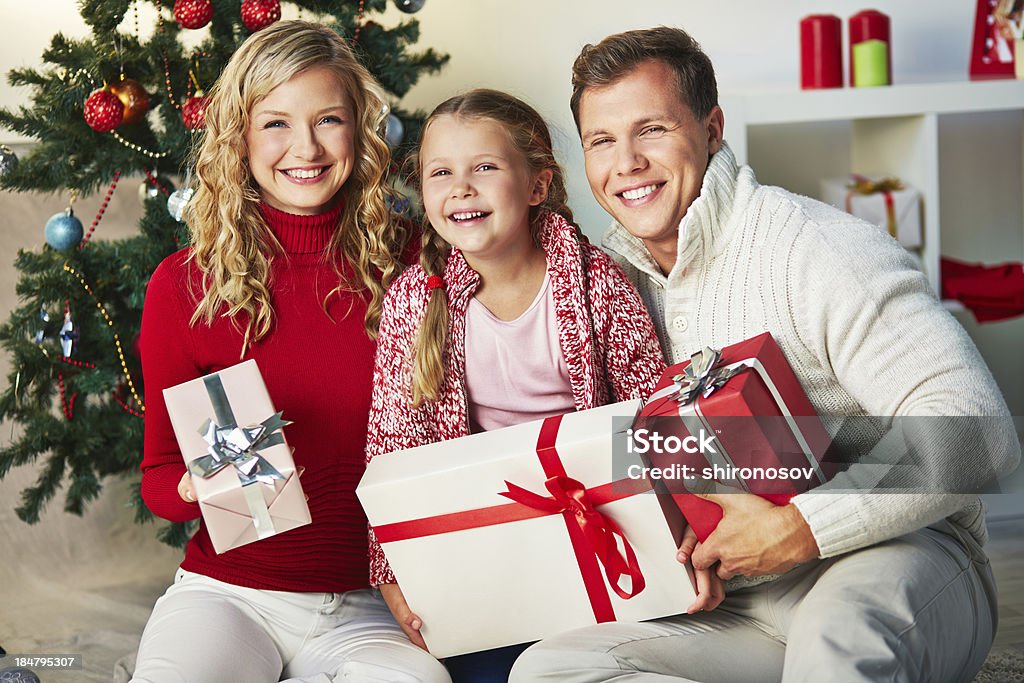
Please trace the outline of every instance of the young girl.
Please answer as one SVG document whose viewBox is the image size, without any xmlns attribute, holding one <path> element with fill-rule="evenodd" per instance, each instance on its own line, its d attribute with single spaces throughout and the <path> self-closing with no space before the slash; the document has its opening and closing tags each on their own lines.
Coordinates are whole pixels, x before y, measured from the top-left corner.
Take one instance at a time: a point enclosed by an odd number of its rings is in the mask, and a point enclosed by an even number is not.
<svg viewBox="0 0 1024 683">
<path fill-rule="evenodd" d="M 651 320 L 628 278 L 603 252 L 588 243 L 572 222 L 561 171 L 553 155 L 549 132 L 541 116 L 527 104 L 507 94 L 489 90 L 475 90 L 440 104 L 427 119 L 416 164 L 426 213 L 420 264 L 399 277 L 385 297 L 377 353 L 367 449 L 368 459 L 384 453 L 648 395 L 665 367 Z M 378 585 L 400 624 L 413 641 L 423 647 L 419 619 L 412 614 L 371 531 L 370 583 Z"/>
<path fill-rule="evenodd" d="M 144 307 L 141 346 L 147 403 L 142 488 L 145 503 L 155 514 L 177 523 L 200 518 L 200 512 L 161 394 L 164 388 L 255 358 L 275 405 L 292 423 L 286 430 L 310 509 L 313 523 L 217 555 L 202 521 L 187 548 L 173 584 L 157 602 L 141 640 L 134 680 L 156 683 L 315 681 L 450 681 L 442 665 L 407 640 L 378 593 L 367 586 L 366 521 L 353 491 L 363 471 L 375 335 L 384 288 L 399 270 L 404 234 L 389 218 L 382 185 L 390 155 L 378 132 L 387 110 L 382 92 L 337 34 L 313 23 L 284 21 L 255 33 L 234 54 L 211 94 L 204 138 L 194 163 L 199 186 L 186 214 L 194 245 L 165 259 L 151 278 Z"/>
</svg>

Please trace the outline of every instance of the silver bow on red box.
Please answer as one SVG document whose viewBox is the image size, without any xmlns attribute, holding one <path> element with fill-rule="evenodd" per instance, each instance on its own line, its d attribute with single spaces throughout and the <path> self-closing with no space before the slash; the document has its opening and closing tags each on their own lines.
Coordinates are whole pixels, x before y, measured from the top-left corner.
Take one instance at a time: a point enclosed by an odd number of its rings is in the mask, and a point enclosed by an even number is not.
<svg viewBox="0 0 1024 683">
<path fill-rule="evenodd" d="M 746 365 L 735 367 L 720 367 L 721 351 L 707 347 L 700 351 L 692 354 L 690 364 L 685 367 L 683 372 L 672 377 L 673 385 L 676 390 L 665 397 L 685 405 L 691 403 L 699 396 L 706 398 L 726 383 L 733 377 L 747 369 Z"/>
</svg>

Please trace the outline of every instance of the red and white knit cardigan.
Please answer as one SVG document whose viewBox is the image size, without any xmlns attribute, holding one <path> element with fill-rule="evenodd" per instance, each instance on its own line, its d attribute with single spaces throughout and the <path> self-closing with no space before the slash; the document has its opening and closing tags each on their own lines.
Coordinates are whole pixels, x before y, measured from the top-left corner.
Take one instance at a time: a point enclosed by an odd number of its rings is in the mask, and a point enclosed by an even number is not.
<svg viewBox="0 0 1024 683">
<path fill-rule="evenodd" d="M 538 217 L 540 242 L 546 256 L 556 314 L 559 342 L 568 369 L 576 411 L 649 395 L 665 367 L 654 327 L 641 299 L 623 271 L 600 249 L 576 237 L 575 228 L 559 215 L 545 211 Z M 445 358 L 445 379 L 437 400 L 413 409 L 409 402 L 411 382 L 411 349 L 429 301 L 425 272 L 419 265 L 410 268 L 390 286 L 384 301 L 375 363 L 374 382 L 366 449 L 367 461 L 379 455 L 469 434 L 465 371 L 466 312 L 480 279 L 457 249 L 452 250 L 445 269 L 444 284 L 449 304 L 449 335 Z M 385 557 L 371 530 L 370 535 L 370 582 L 375 585 L 396 582 Z"/>
</svg>

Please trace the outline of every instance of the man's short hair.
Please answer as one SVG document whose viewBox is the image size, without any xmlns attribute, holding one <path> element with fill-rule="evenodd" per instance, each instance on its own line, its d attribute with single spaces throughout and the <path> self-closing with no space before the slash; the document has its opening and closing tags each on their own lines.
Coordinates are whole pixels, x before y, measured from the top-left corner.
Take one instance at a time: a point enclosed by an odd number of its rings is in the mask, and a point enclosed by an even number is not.
<svg viewBox="0 0 1024 683">
<path fill-rule="evenodd" d="M 579 132 L 579 105 L 586 88 L 612 84 L 645 61 L 657 60 L 666 64 L 674 72 L 680 99 L 687 104 L 697 120 L 703 120 L 718 103 L 717 85 L 712 63 L 696 41 L 687 33 L 680 29 L 663 26 L 629 31 L 609 36 L 597 44 L 586 44 L 572 66 L 572 92 L 570 106 Z"/>
</svg>

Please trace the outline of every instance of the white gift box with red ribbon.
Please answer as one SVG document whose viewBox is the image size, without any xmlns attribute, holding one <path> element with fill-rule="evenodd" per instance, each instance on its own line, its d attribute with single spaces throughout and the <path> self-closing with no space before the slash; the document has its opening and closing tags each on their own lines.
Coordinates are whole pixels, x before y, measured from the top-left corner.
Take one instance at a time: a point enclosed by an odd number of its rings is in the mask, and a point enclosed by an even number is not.
<svg viewBox="0 0 1024 683">
<path fill-rule="evenodd" d="M 650 480 L 622 478 L 623 462 L 613 463 L 613 416 L 620 416 L 620 440 L 642 402 L 634 400 L 379 456 L 370 462 L 356 491 L 411 610 L 423 619 L 422 635 L 434 656 L 444 657 L 542 639 L 572 629 L 607 621 L 640 621 L 684 612 L 695 599 L 692 572 L 674 559 L 685 522 L 671 499 L 653 494 Z"/>
<path fill-rule="evenodd" d="M 923 229 L 920 193 L 915 188 L 890 178 L 869 178 L 862 176 L 853 176 L 846 178 L 821 180 L 821 195 L 822 201 L 875 225 L 892 235 L 904 248 L 919 249 L 923 246 Z"/>
</svg>

